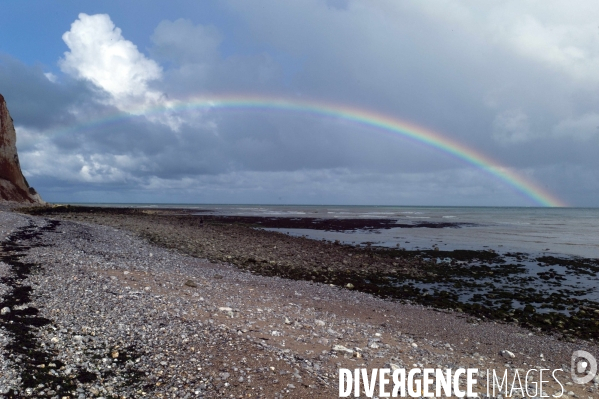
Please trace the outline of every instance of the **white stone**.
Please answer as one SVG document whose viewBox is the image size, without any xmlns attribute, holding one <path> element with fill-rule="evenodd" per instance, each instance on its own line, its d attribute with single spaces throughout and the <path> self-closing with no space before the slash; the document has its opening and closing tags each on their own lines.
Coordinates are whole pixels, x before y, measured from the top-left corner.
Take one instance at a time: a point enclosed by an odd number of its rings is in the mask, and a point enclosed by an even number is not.
<svg viewBox="0 0 599 399">
<path fill-rule="evenodd" d="M 350 355 L 353 355 L 353 350 L 341 345 L 334 345 L 332 348 L 333 351 L 339 352 L 346 353 Z"/>
</svg>

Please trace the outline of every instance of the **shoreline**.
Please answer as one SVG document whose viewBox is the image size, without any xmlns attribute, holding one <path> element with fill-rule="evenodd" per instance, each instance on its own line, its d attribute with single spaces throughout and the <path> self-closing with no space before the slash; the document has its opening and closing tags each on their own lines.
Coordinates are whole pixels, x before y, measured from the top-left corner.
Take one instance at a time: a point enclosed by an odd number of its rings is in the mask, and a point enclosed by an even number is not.
<svg viewBox="0 0 599 399">
<path fill-rule="evenodd" d="M 31 208 L 31 213 L 127 228 L 152 243 L 215 262 L 225 262 L 256 274 L 317 282 L 345 287 L 391 299 L 416 303 L 437 308 L 462 311 L 476 318 L 514 323 L 531 330 L 557 333 L 565 339 L 581 338 L 599 340 L 599 326 L 595 321 L 599 311 L 599 300 L 577 299 L 581 288 L 566 284 L 586 276 L 596 278 L 599 273 L 599 260 L 575 257 L 559 257 L 548 255 L 531 256 L 523 252 L 500 253 L 490 250 L 415 250 L 343 244 L 336 241 L 316 240 L 266 230 L 262 228 L 315 225 L 316 229 L 342 230 L 383 228 L 397 224 L 395 220 L 381 219 L 324 219 L 206 215 L 179 209 L 102 208 L 74 206 L 60 206 L 51 208 Z M 525 264 L 534 269 L 534 273 L 524 268 Z"/>
<path fill-rule="evenodd" d="M 33 327 L 34 343 L 52 358 L 41 365 L 3 350 L 0 386 L 28 389 L 38 397 L 52 397 L 56 385 L 41 388 L 20 387 L 16 381 L 25 361 L 35 364 L 39 374 L 50 373 L 59 381 L 70 381 L 84 397 L 192 397 L 254 397 L 329 398 L 338 396 L 338 368 L 423 367 L 471 367 L 511 372 L 533 368 L 563 368 L 564 398 L 595 396 L 598 384 L 574 385 L 569 380 L 569 363 L 572 352 L 581 348 L 599 356 L 599 348 L 593 342 L 577 340 L 567 342 L 554 335 L 524 329 L 514 324 L 480 320 L 465 313 L 387 300 L 369 294 L 316 282 L 260 275 L 223 261 L 213 262 L 189 254 L 187 230 L 181 230 L 181 220 L 169 216 L 161 219 L 151 214 L 148 223 L 130 215 L 114 215 L 100 223 L 102 216 L 76 213 L 38 217 L 0 211 L 0 220 L 21 259 L 39 266 L 39 271 L 25 276 L 19 285 L 32 288 L 32 300 L 12 310 L 16 318 L 18 312 L 32 312 L 49 321 L 48 325 Z M 243 250 L 242 234 L 235 227 L 215 225 L 216 239 L 204 241 L 206 245 L 223 240 L 227 231 Z M 162 231 L 173 240 L 169 247 L 153 245 L 142 233 L 151 228 Z M 281 244 L 291 237 L 259 231 L 251 237 L 256 248 L 255 237 L 278 237 L 281 251 L 292 249 Z M 334 248 L 340 246 L 307 240 L 308 248 Z M 28 241 L 18 234 L 25 227 L 40 234 Z M 559 392 L 559 386 L 548 384 L 546 390 L 550 395 Z M 0 271 L 4 277 L 13 273 L 4 266 Z M 484 377 L 476 390 L 484 392 Z M 514 357 L 500 354 L 510 350 Z M 4 335 L 3 344 L 12 339 Z M 0 284 L 0 293 L 8 289 Z M 205 222 L 204 233 L 210 230 Z"/>
</svg>

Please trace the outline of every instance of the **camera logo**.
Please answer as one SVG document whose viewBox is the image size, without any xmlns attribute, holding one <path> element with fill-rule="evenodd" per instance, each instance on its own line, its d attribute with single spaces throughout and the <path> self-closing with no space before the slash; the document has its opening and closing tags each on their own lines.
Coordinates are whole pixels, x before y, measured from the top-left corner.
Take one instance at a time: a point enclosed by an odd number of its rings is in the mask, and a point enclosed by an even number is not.
<svg viewBox="0 0 599 399">
<path fill-rule="evenodd" d="M 573 382 L 579 384 L 585 384 L 589 382 L 594 378 L 597 373 L 597 362 L 594 356 L 587 352 L 583 350 L 578 350 L 573 353 L 571 359 L 571 374 Z"/>
</svg>

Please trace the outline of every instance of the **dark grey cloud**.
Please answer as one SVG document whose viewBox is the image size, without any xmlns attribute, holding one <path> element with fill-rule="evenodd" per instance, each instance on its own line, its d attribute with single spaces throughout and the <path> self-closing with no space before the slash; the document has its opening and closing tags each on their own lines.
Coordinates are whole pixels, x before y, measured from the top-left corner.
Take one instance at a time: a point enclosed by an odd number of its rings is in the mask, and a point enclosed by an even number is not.
<svg viewBox="0 0 599 399">
<path fill-rule="evenodd" d="M 68 110 L 75 106 L 84 108 L 86 103 L 93 103 L 95 97 L 99 94 L 87 83 L 75 80 L 62 75 L 60 82 L 51 82 L 45 74 L 41 65 L 30 66 L 6 54 L 0 54 L 0 92 L 5 98 L 9 105 L 9 110 L 14 120 L 21 124 L 40 129 L 45 129 L 60 125 L 70 125 L 77 120 Z"/>
</svg>

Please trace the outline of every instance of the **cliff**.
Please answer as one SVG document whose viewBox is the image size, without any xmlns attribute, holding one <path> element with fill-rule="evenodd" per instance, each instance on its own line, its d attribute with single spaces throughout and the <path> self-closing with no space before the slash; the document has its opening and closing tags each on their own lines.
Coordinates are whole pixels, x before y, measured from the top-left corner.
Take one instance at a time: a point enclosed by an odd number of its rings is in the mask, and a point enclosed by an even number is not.
<svg viewBox="0 0 599 399">
<path fill-rule="evenodd" d="M 4 98 L 0 93 L 0 200 L 30 203 L 43 203 L 43 201 L 37 192 L 31 187 L 30 187 L 22 173 L 19 162 L 16 145 L 16 132 Z"/>
</svg>

